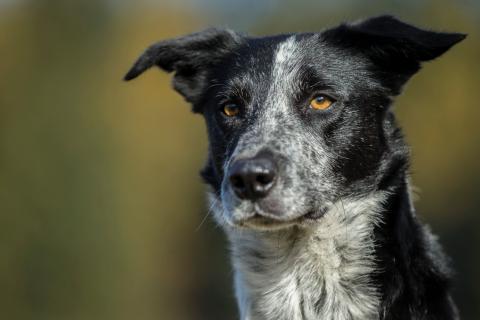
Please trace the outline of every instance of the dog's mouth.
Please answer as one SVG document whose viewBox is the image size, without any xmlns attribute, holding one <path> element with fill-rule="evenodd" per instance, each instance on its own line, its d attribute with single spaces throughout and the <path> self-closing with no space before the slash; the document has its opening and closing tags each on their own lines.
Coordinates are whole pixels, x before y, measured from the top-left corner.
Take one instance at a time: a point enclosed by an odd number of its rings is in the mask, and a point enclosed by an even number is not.
<svg viewBox="0 0 480 320">
<path fill-rule="evenodd" d="M 325 213 L 325 210 L 308 211 L 306 214 L 295 215 L 291 218 L 283 218 L 282 216 L 270 214 L 263 212 L 259 212 L 255 209 L 255 213 L 251 216 L 247 218 L 237 221 L 236 220 L 234 224 L 239 227 L 245 228 L 265 230 L 275 230 L 287 228 L 295 226 L 307 225 L 317 221 L 322 218 Z"/>
</svg>

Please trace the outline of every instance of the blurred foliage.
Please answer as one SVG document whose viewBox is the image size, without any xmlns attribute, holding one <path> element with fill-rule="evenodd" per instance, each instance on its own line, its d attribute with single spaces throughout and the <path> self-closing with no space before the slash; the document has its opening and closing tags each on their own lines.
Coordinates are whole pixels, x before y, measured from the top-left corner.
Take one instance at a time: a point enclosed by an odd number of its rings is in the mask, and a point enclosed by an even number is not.
<svg viewBox="0 0 480 320">
<path fill-rule="evenodd" d="M 123 74 L 145 46 L 157 40 L 191 32 L 213 24 L 228 25 L 256 34 L 318 30 L 342 20 L 389 12 L 422 26 L 469 33 L 467 40 L 415 76 L 397 102 L 396 108 L 413 150 L 413 180 L 419 191 L 418 209 L 423 219 L 432 225 L 454 262 L 456 270 L 456 299 L 466 320 L 480 313 L 480 262 L 476 245 L 480 244 L 479 222 L 480 196 L 479 136 L 480 64 L 479 6 L 474 2 L 454 1 L 261 1 L 242 6 L 241 1 L 197 0 L 154 4 L 148 1 L 32 0 L 0 2 L 0 175 L 0 315 L 2 319 L 232 319 L 236 317 L 226 245 L 221 233 L 206 216 L 202 185 L 197 172 L 203 163 L 207 146 L 202 119 L 189 113 L 189 107 L 169 86 L 169 76 L 154 69 L 128 85 L 120 81 Z"/>
</svg>

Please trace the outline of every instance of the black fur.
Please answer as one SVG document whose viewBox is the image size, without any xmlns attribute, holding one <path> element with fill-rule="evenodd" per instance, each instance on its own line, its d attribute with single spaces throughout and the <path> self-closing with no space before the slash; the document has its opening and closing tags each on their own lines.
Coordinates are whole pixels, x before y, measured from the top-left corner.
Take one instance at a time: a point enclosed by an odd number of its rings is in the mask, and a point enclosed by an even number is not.
<svg viewBox="0 0 480 320">
<path fill-rule="evenodd" d="M 376 254 L 379 270 L 373 277 L 374 283 L 382 292 L 380 318 L 385 320 L 404 319 L 456 319 L 456 309 L 449 293 L 449 278 L 447 264 L 440 248 L 430 239 L 413 211 L 408 190 L 409 153 L 390 107 L 393 97 L 399 94 L 406 81 L 420 69 L 421 63 L 438 57 L 464 38 L 464 34 L 426 31 L 402 22 L 391 16 L 381 16 L 353 24 L 346 24 L 318 33 L 297 34 L 296 39 L 303 45 L 297 54 L 302 64 L 295 85 L 295 94 L 290 97 L 291 115 L 278 114 L 278 121 L 284 123 L 278 134 L 289 134 L 299 122 L 309 132 L 315 132 L 324 138 L 326 147 L 335 157 L 333 164 L 335 184 L 331 191 L 322 194 L 324 202 L 333 201 L 346 196 L 359 196 L 375 190 L 387 190 L 390 194 L 385 204 L 382 223 L 375 228 Z M 202 114 L 206 119 L 209 136 L 209 157 L 201 175 L 219 197 L 221 193 L 225 163 L 231 157 L 239 140 L 265 116 L 263 107 L 268 95 L 275 49 L 291 35 L 253 38 L 218 29 L 210 29 L 203 32 L 154 44 L 139 59 L 125 77 L 128 81 L 155 65 L 166 71 L 175 73 L 173 83 L 175 89 L 193 104 L 193 110 Z M 336 99 L 336 110 L 318 113 L 302 108 L 316 92 L 326 93 Z M 224 117 L 219 110 L 224 103 L 233 101 L 242 107 L 242 116 L 232 119 Z M 318 157 L 306 145 L 301 152 L 312 158 Z M 284 178 L 284 187 L 292 186 L 291 176 Z M 289 164 L 288 155 L 278 161 Z M 319 210 L 318 204 L 312 203 L 311 210 Z M 270 149 L 277 150 L 273 144 Z"/>
</svg>

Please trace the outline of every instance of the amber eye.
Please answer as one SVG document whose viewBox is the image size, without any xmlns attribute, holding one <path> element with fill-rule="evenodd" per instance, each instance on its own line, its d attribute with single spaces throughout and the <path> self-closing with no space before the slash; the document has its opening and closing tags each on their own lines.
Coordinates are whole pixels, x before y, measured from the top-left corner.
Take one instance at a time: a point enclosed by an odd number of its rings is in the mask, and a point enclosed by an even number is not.
<svg viewBox="0 0 480 320">
<path fill-rule="evenodd" d="M 238 115 L 240 112 L 240 108 L 237 104 L 231 103 L 229 103 L 224 105 L 222 110 L 224 114 L 225 115 L 229 117 L 233 117 Z"/>
<path fill-rule="evenodd" d="M 310 106 L 312 109 L 319 110 L 324 110 L 328 108 L 332 105 L 334 101 L 330 98 L 328 96 L 322 95 L 317 95 L 319 96 L 315 96 L 310 102 Z"/>
</svg>

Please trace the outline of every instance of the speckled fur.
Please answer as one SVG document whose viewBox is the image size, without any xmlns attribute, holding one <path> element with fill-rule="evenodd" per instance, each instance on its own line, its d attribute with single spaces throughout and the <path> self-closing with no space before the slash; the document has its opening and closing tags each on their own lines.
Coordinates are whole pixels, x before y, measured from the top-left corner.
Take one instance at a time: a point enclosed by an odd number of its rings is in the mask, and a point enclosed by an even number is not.
<svg viewBox="0 0 480 320">
<path fill-rule="evenodd" d="M 380 221 L 379 210 L 383 198 L 382 194 L 374 194 L 362 199 L 345 199 L 335 205 L 325 215 L 321 224 L 317 224 L 309 228 L 293 228 L 286 230 L 264 233 L 253 232 L 249 230 L 233 230 L 228 233 L 232 246 L 233 263 L 236 271 L 237 298 L 241 301 L 242 319 L 289 319 L 293 320 L 308 319 L 378 319 L 378 310 L 380 303 L 380 295 L 371 281 L 370 275 L 375 271 L 373 228 Z"/>
</svg>

